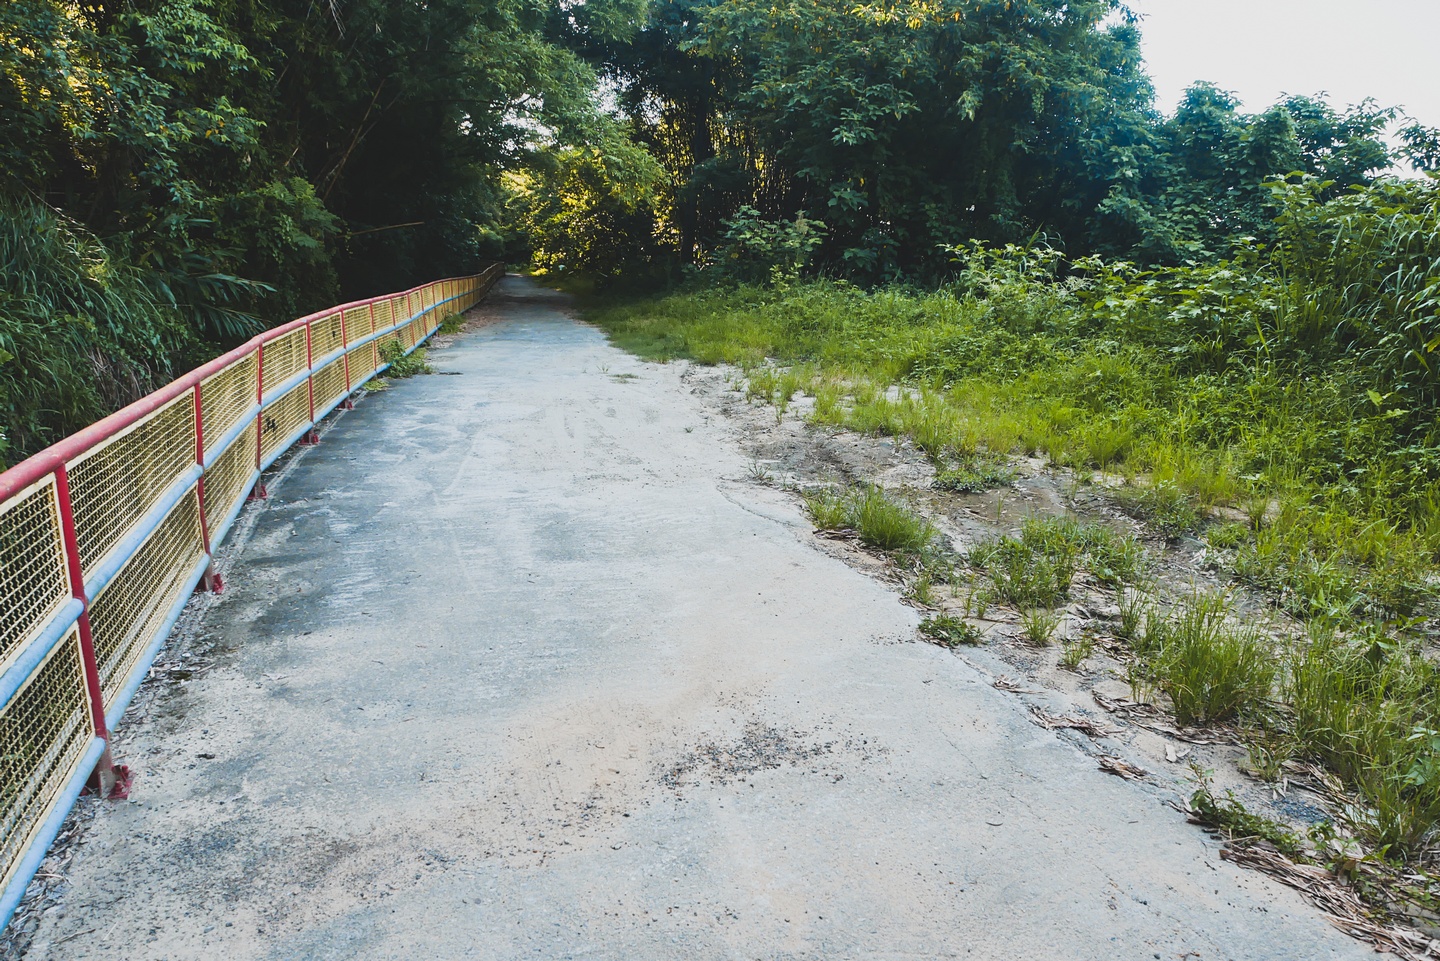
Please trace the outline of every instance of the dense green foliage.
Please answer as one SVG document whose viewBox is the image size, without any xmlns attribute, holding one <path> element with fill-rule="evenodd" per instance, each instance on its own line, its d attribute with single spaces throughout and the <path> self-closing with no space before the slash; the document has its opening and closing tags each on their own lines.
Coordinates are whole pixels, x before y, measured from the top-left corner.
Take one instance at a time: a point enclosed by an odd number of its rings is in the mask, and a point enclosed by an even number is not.
<svg viewBox="0 0 1440 961">
<path fill-rule="evenodd" d="M 0 205 L 6 254 L 0 268 L 0 430 L 24 454 L 129 399 L 179 366 L 274 323 L 331 303 L 472 270 L 502 252 L 506 197 L 499 177 L 534 152 L 538 139 L 589 143 L 601 125 L 592 97 L 595 77 L 581 61 L 549 41 L 546 9 L 520 0 L 433 0 L 424 4 L 355 0 L 315 3 L 290 0 L 10 0 L 0 6 Z"/>
<path fill-rule="evenodd" d="M 625 230 L 583 238 L 557 235 L 539 225 L 532 238 L 550 253 L 549 262 L 625 264 L 629 279 L 673 276 L 676 263 L 725 267 L 740 232 L 755 237 L 757 220 L 778 229 L 805 217 L 827 225 L 808 266 L 864 283 L 941 279 L 951 269 L 948 251 L 976 240 L 1001 245 L 1040 237 L 1071 256 L 1102 253 L 1156 266 L 1225 256 L 1238 235 L 1272 241 L 1276 208 L 1264 182 L 1297 171 L 1331 182 L 1331 195 L 1369 181 L 1399 158 L 1384 137 L 1399 112 L 1366 103 L 1340 112 L 1317 98 L 1291 97 L 1256 115 L 1242 114 L 1231 94 L 1197 83 L 1168 118 L 1159 113 L 1140 55 L 1139 23 L 1117 0 L 882 0 L 857 4 L 846 0 L 658 0 L 634 33 L 598 36 L 572 16 L 566 41 L 596 66 L 614 88 L 619 116 L 668 175 L 660 182 L 648 175 L 625 200 Z M 1435 131 L 1411 124 L 1399 151 L 1423 166 L 1434 153 Z M 782 244 L 774 259 L 783 265 L 791 253 Z M 647 247 L 646 259 L 627 256 L 637 245 Z"/>
</svg>

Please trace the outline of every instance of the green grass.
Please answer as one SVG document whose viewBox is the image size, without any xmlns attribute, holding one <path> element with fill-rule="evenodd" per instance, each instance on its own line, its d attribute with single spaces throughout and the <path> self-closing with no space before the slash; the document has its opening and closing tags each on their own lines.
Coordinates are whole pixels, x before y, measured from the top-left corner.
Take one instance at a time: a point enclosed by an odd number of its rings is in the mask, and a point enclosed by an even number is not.
<svg viewBox="0 0 1440 961">
<path fill-rule="evenodd" d="M 819 490 L 805 494 L 806 508 L 817 528 L 823 530 L 853 530 L 864 545 L 888 552 L 921 555 L 931 548 L 937 536 L 936 528 L 923 516 L 877 487 L 867 486 L 843 491 Z"/>
<path fill-rule="evenodd" d="M 1182 602 L 1169 619 L 1154 615 L 1149 618 L 1142 646 L 1152 680 L 1169 698 L 1177 719 L 1183 726 L 1258 717 L 1267 710 L 1278 676 L 1273 644 L 1256 628 L 1233 622 L 1225 595 L 1198 593 Z"/>
<path fill-rule="evenodd" d="M 924 618 L 919 626 L 920 633 L 938 645 L 951 648 L 980 644 L 983 640 L 983 634 L 979 629 L 960 618 L 946 614 Z"/>
<path fill-rule="evenodd" d="M 837 531 L 851 528 L 851 505 L 852 497 L 846 493 L 827 489 L 820 489 L 808 492 L 804 496 L 806 509 L 817 529 L 828 531 Z"/>
<path fill-rule="evenodd" d="M 1201 521 L 1192 496 L 1184 492 L 1172 481 L 1162 481 L 1158 483 L 1123 487 L 1112 492 L 1112 497 L 1116 503 L 1133 516 L 1148 523 L 1154 530 L 1170 541 L 1199 530 Z"/>
<path fill-rule="evenodd" d="M 995 488 L 1009 486 L 1015 478 L 1015 470 L 996 458 L 978 455 L 971 455 L 944 465 L 937 470 L 934 487 L 954 493 L 978 493 Z"/>
<path fill-rule="evenodd" d="M 444 335 L 454 335 L 459 333 L 464 329 L 465 321 L 462 315 L 458 314 L 451 314 L 444 318 L 438 328 L 437 333 Z"/>
<path fill-rule="evenodd" d="M 1323 627 L 1317 627 L 1310 639 L 1293 653 L 1288 673 L 1287 698 L 1293 709 L 1294 731 L 1302 750 L 1325 763 L 1358 795 L 1361 803 L 1348 814 L 1352 825 L 1378 845 L 1406 854 L 1416 854 L 1426 848 L 1440 819 L 1440 670 L 1414 645 L 1373 629 L 1346 639 Z"/>
<path fill-rule="evenodd" d="M 1088 635 L 1081 635 L 1067 642 L 1063 645 L 1059 664 L 1072 671 L 1078 671 L 1085 661 L 1093 654 L 1095 645 L 1094 639 Z"/>
<path fill-rule="evenodd" d="M 1020 620 L 1025 636 L 1035 646 L 1048 646 L 1059 623 L 1059 617 L 1051 608 L 1039 607 L 1021 611 Z"/>
<path fill-rule="evenodd" d="M 434 369 L 428 362 L 425 348 L 416 349 L 407 355 L 399 341 L 390 340 L 382 344 L 379 351 L 382 363 L 390 364 L 382 376 L 389 379 L 405 379 L 413 376 L 433 373 Z"/>
<path fill-rule="evenodd" d="M 1145 568 L 1144 549 L 1131 537 L 1117 535 L 1101 525 L 1084 523 L 1073 517 L 1044 518 L 1032 517 L 1023 522 L 1018 537 L 1008 536 L 974 546 L 968 555 L 970 563 L 988 574 L 996 597 L 1020 608 L 1053 607 L 1067 600 L 1075 572 L 1082 567 L 1105 584 L 1116 585 L 1133 582 L 1143 577 Z"/>
</svg>

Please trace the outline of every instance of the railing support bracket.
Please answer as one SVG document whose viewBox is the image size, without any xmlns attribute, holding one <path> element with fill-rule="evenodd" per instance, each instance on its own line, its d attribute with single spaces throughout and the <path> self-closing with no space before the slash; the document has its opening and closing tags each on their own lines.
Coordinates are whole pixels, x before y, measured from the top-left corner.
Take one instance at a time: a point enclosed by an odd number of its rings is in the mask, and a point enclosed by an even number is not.
<svg viewBox="0 0 1440 961">
<path fill-rule="evenodd" d="M 84 793 L 98 796 L 108 800 L 123 800 L 128 798 L 132 785 L 132 775 L 129 766 L 114 764 L 110 746 L 108 741 L 86 785 Z"/>
<path fill-rule="evenodd" d="M 222 575 L 216 569 L 212 560 L 207 566 L 195 589 L 195 593 L 206 592 L 216 594 L 223 593 L 224 583 Z"/>
</svg>

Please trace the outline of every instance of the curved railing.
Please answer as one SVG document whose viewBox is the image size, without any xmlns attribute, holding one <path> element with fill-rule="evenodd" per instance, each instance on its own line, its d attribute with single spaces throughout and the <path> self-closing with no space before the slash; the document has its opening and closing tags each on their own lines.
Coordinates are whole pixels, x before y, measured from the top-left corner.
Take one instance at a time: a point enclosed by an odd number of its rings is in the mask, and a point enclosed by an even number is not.
<svg viewBox="0 0 1440 961">
<path fill-rule="evenodd" d="M 0 474 L 0 892 L 0 928 L 6 925 L 74 801 L 93 774 L 107 795 L 114 777 L 106 743 L 192 592 L 201 584 L 219 590 L 210 560 L 266 468 L 355 390 L 386 368 L 384 345 L 396 341 L 407 354 L 433 334 L 443 318 L 478 303 L 504 269 L 498 264 L 475 276 L 438 281 L 401 293 L 330 308 L 273 329 Z"/>
</svg>

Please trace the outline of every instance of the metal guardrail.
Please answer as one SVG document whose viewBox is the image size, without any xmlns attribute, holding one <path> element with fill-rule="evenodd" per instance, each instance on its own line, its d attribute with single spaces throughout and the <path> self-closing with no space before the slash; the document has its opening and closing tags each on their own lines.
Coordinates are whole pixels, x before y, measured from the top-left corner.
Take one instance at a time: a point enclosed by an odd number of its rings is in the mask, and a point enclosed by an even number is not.
<svg viewBox="0 0 1440 961">
<path fill-rule="evenodd" d="M 504 270 L 498 263 L 479 275 L 438 281 L 400 293 L 330 308 L 273 329 L 0 474 L 0 929 L 7 925 L 71 807 L 94 772 L 107 796 L 114 779 L 106 743 L 192 592 L 200 585 L 219 590 L 211 565 L 214 547 L 224 538 L 264 470 L 361 385 L 386 369 L 381 347 L 395 341 L 409 354 L 435 332 L 444 316 L 463 311 L 481 299 Z"/>
</svg>

